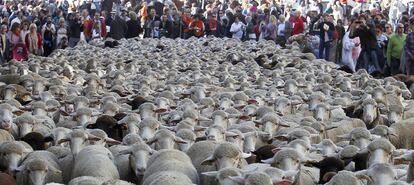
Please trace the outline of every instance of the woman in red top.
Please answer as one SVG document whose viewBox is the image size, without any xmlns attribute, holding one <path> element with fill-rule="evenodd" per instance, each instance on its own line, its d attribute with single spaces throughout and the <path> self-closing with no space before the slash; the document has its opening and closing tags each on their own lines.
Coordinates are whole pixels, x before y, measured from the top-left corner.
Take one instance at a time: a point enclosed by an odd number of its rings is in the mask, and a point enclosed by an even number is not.
<svg viewBox="0 0 414 185">
<path fill-rule="evenodd" d="M 293 20 L 293 25 L 292 36 L 295 35 L 303 33 L 304 29 L 304 23 L 302 19 L 301 18 L 301 13 L 300 11 L 296 11 L 295 14 L 295 16 Z"/>
<path fill-rule="evenodd" d="M 205 29 L 203 21 L 201 21 L 199 16 L 197 15 L 195 16 L 194 17 L 194 21 L 191 22 L 189 26 L 189 30 L 191 30 L 193 34 L 193 36 L 197 37 L 199 38 L 204 36 L 204 31 Z"/>
<path fill-rule="evenodd" d="M 42 45 L 42 38 L 40 33 L 37 33 L 37 27 L 36 25 L 32 23 L 29 28 L 29 32 L 26 36 L 25 39 L 25 43 L 27 48 L 30 54 L 31 53 L 37 55 L 42 55 L 43 51 Z"/>
</svg>

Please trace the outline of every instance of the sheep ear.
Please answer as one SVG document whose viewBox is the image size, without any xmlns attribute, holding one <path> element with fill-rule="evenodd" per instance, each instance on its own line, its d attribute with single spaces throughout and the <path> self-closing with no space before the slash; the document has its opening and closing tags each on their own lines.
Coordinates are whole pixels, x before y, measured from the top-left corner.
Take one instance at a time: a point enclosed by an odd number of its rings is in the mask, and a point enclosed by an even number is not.
<svg viewBox="0 0 414 185">
<path fill-rule="evenodd" d="M 61 143 L 69 142 L 71 140 L 66 138 L 64 139 L 62 139 L 58 141 L 58 144 L 63 144 Z"/>
<path fill-rule="evenodd" d="M 111 138 L 106 138 L 105 140 L 107 144 L 113 145 L 117 145 L 122 143 L 122 142 L 115 140 Z"/>
<path fill-rule="evenodd" d="M 281 141 L 288 141 L 289 140 L 287 136 L 283 135 L 278 135 L 280 136 L 276 136 L 273 138 Z"/>
<path fill-rule="evenodd" d="M 230 179 L 238 184 L 245 184 L 245 179 L 243 177 L 237 176 L 229 176 L 229 180 Z"/>
<path fill-rule="evenodd" d="M 63 110 L 59 110 L 61 115 L 65 116 L 69 116 L 69 112 L 68 114 L 67 112 Z"/>
<path fill-rule="evenodd" d="M 350 135 L 348 134 L 343 134 L 345 135 L 341 135 L 337 136 L 337 138 L 342 139 L 349 140 L 350 139 Z"/>
<path fill-rule="evenodd" d="M 243 153 L 242 152 L 241 157 L 245 159 L 250 157 L 253 155 L 250 153 Z"/>
<path fill-rule="evenodd" d="M 13 115 L 14 114 L 18 116 L 22 115 L 24 112 L 25 111 L 19 110 L 15 110 L 17 111 L 13 111 Z"/>
<path fill-rule="evenodd" d="M 235 137 L 239 135 L 233 132 L 226 131 L 225 134 L 226 137 Z"/>
<path fill-rule="evenodd" d="M 15 169 L 15 172 L 20 172 L 24 170 L 25 169 L 25 165 L 22 165 L 18 167 Z"/>
<path fill-rule="evenodd" d="M 212 120 L 208 118 L 203 116 L 199 116 L 199 121 L 212 121 Z"/>
<path fill-rule="evenodd" d="M 275 154 L 282 149 L 280 148 L 275 148 L 271 150 L 273 154 Z"/>
<path fill-rule="evenodd" d="M 210 156 L 203 161 L 202 161 L 201 165 L 213 165 L 215 161 L 215 159 L 213 155 Z"/>
<path fill-rule="evenodd" d="M 175 136 L 175 142 L 176 142 L 180 144 L 186 144 L 189 143 L 181 138 L 182 137 Z"/>
<path fill-rule="evenodd" d="M 195 132 L 200 132 L 205 130 L 209 127 L 195 126 L 194 129 Z"/>
<path fill-rule="evenodd" d="M 216 176 L 218 173 L 218 171 L 211 171 L 209 172 L 204 172 L 201 174 L 209 177 L 216 177 Z"/>
<path fill-rule="evenodd" d="M 54 138 L 52 136 L 48 136 L 44 138 L 44 142 L 50 142 L 54 141 Z"/>
<path fill-rule="evenodd" d="M 90 124 L 85 127 L 88 129 L 93 129 L 97 128 L 95 124 Z"/>
<path fill-rule="evenodd" d="M 118 153 L 118 155 L 127 155 L 132 154 L 132 151 L 129 149 L 125 149 L 127 150 L 123 150 Z"/>
<path fill-rule="evenodd" d="M 366 148 L 363 149 L 359 151 L 358 150 L 358 154 L 367 154 L 368 153 L 368 149 Z"/>
<path fill-rule="evenodd" d="M 156 137 L 153 137 L 149 139 L 146 143 L 149 145 L 150 145 L 158 140 L 157 139 Z"/>
<path fill-rule="evenodd" d="M 262 160 L 260 161 L 263 163 L 268 164 L 272 164 L 274 160 L 272 159 L 274 158 L 268 158 L 270 159 Z"/>
</svg>

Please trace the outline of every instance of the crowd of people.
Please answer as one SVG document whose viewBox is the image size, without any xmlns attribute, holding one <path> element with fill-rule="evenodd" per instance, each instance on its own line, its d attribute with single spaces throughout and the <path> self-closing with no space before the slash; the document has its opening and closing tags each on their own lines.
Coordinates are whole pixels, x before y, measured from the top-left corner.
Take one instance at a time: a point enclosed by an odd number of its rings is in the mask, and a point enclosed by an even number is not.
<svg viewBox="0 0 414 185">
<path fill-rule="evenodd" d="M 377 72 L 387 75 L 402 73 L 414 74 L 414 53 L 414 3 L 406 0 L 325 0 L 226 0 L 148 0 L 144 1 L 130 0 L 63 0 L 3 1 L 0 6 L 1 22 L 0 36 L 1 52 L 1 61 L 7 61 L 11 59 L 24 60 L 30 54 L 47 56 L 55 50 L 74 46 L 81 40 L 88 42 L 95 39 L 104 39 L 111 38 L 117 40 L 124 38 L 142 37 L 147 38 L 176 38 L 205 37 L 210 36 L 236 38 L 243 41 L 250 40 L 271 40 L 284 48 L 286 43 L 302 39 L 302 48 L 308 52 L 312 52 L 319 58 L 345 65 L 352 71 L 363 68 L 370 72 Z"/>
</svg>

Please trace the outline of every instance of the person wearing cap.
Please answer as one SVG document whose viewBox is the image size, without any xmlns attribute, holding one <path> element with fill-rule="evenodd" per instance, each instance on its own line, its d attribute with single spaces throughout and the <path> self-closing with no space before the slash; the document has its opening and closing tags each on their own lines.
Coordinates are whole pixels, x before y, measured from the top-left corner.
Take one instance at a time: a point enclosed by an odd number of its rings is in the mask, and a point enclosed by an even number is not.
<svg viewBox="0 0 414 185">
<path fill-rule="evenodd" d="M 404 47 L 405 55 L 407 62 L 406 60 L 408 67 L 408 75 L 414 75 L 414 17 L 413 17 L 409 20 L 410 30 L 411 30 L 409 34 L 407 35 Z"/>
<path fill-rule="evenodd" d="M 404 25 L 400 23 L 397 26 L 396 32 L 390 38 L 388 42 L 387 50 L 386 55 L 386 64 L 390 69 L 391 75 L 399 74 L 399 70 L 401 55 L 404 45 L 406 39 L 406 35 L 404 33 Z"/>
</svg>

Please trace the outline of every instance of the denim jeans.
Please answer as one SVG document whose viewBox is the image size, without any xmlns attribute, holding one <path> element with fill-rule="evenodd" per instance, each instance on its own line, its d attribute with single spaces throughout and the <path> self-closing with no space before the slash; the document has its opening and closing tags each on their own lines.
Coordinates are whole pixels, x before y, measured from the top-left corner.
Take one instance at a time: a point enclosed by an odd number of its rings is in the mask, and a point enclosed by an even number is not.
<svg viewBox="0 0 414 185">
<path fill-rule="evenodd" d="M 376 70 L 382 73 L 382 70 L 379 64 L 377 53 L 376 49 L 363 49 L 361 52 L 360 57 L 362 57 L 363 65 L 364 69 L 366 69 L 368 71 L 369 64 L 373 64 Z"/>
<path fill-rule="evenodd" d="M 329 61 L 330 52 L 331 42 L 325 42 L 321 41 L 319 48 L 319 59 L 326 59 L 324 60 Z"/>
</svg>

